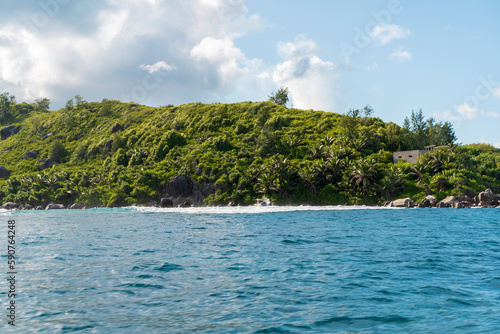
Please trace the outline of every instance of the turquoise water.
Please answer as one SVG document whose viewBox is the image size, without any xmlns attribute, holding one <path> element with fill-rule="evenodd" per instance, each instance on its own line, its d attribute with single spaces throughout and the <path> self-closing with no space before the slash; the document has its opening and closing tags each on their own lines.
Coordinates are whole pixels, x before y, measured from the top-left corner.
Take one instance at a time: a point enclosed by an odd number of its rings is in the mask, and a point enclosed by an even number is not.
<svg viewBox="0 0 500 334">
<path fill-rule="evenodd" d="M 2 280 L 0 298 L 3 310 L 0 332 L 37 333 L 500 333 L 500 209 L 382 209 L 329 207 L 323 208 L 299 207 L 289 208 L 251 207 L 245 208 L 156 209 L 132 208 L 116 209 L 0 212 L 2 222 L 2 272 L 6 275 L 7 219 L 17 220 L 18 291 L 16 329 L 6 324 L 7 284 Z"/>
</svg>

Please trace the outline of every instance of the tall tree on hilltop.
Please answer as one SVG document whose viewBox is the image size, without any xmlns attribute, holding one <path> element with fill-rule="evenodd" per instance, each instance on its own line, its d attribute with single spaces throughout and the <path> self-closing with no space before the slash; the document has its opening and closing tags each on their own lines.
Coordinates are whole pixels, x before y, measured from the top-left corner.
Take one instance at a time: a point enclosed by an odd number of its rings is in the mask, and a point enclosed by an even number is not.
<svg viewBox="0 0 500 334">
<path fill-rule="evenodd" d="M 279 90 L 277 92 L 273 92 L 269 97 L 269 101 L 270 101 L 279 105 L 281 105 L 285 106 L 286 104 L 289 100 L 289 90 L 287 87 L 281 86 Z"/>
<path fill-rule="evenodd" d="M 0 94 L 0 120 L 7 119 L 11 117 L 12 116 L 10 112 L 11 111 L 11 107 L 16 104 L 15 96 L 11 95 L 7 92 Z"/>
<path fill-rule="evenodd" d="M 50 99 L 46 98 L 40 98 L 35 100 L 35 108 L 39 111 L 46 112 L 49 110 L 50 104 Z"/>
</svg>

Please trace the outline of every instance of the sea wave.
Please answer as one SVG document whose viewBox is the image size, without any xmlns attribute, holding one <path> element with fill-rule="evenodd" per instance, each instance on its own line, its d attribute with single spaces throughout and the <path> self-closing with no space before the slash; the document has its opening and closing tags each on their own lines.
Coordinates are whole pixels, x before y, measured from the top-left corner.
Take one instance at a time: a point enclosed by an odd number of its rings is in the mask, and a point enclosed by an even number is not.
<svg viewBox="0 0 500 334">
<path fill-rule="evenodd" d="M 405 208 L 393 208 L 370 206 L 289 206 L 276 206 L 271 205 L 267 206 L 246 206 L 224 207 L 217 207 L 213 206 L 201 207 L 175 208 L 142 207 L 134 206 L 123 208 L 140 212 L 154 212 L 177 213 L 206 214 L 244 214 L 267 213 L 283 212 L 306 211 L 333 211 L 356 210 L 399 210 Z"/>
</svg>

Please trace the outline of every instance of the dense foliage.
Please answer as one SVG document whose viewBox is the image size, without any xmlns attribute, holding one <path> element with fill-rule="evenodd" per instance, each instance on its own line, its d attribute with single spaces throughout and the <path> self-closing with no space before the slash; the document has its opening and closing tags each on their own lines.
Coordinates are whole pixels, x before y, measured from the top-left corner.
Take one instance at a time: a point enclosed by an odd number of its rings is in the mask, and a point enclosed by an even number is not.
<svg viewBox="0 0 500 334">
<path fill-rule="evenodd" d="M 259 198 L 267 197 L 276 203 L 343 204 L 379 204 L 390 198 L 411 196 L 417 201 L 432 191 L 439 199 L 448 195 L 475 194 L 489 187 L 498 193 L 500 189 L 500 151 L 490 146 L 484 145 L 456 146 L 452 125 L 423 119 L 421 112 L 412 114 L 412 119 L 403 127 L 372 117 L 373 109 L 353 110 L 346 115 L 309 110 L 290 109 L 272 102 L 224 104 L 208 104 L 194 103 L 177 106 L 152 107 L 110 100 L 88 103 L 78 96 L 68 102 L 64 109 L 47 112 L 49 100 L 41 99 L 32 104 L 17 104 L 12 96 L 4 94 L 1 101 L 1 124 L 20 126 L 19 132 L 0 142 L 0 163 L 10 171 L 10 176 L 0 180 L 0 201 L 35 204 L 45 204 L 51 201 L 67 204 L 76 203 L 113 206 L 145 203 L 162 198 L 165 183 L 175 176 L 183 175 L 202 183 L 214 184 L 216 191 L 205 200 L 205 204 L 225 204 L 229 202 L 252 204 Z M 394 166 L 392 150 L 419 148 L 427 144 L 447 145 L 423 156 L 416 164 L 400 162 Z"/>
</svg>

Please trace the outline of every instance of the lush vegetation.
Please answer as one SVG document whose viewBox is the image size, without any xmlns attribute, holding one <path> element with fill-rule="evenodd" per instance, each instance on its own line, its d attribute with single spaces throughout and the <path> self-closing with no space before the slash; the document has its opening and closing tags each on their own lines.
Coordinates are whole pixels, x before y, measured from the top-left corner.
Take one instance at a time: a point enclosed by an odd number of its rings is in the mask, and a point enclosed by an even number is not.
<svg viewBox="0 0 500 334">
<path fill-rule="evenodd" d="M 216 191 L 205 200 L 204 204 L 254 204 L 256 199 L 266 197 L 279 204 L 380 204 L 388 199 L 409 196 L 418 201 L 430 192 L 440 199 L 450 195 L 475 194 L 487 188 L 500 193 L 500 151 L 488 145 L 454 145 L 455 135 L 450 124 L 424 119 L 421 111 L 412 114 L 403 127 L 374 118 L 370 106 L 343 115 L 319 111 L 290 109 L 272 102 L 224 104 L 208 104 L 194 103 L 177 106 L 152 107 L 110 100 L 86 103 L 80 95 L 68 101 L 64 109 L 48 112 L 48 99 L 40 99 L 31 104 L 16 102 L 14 97 L 3 93 L 0 99 L 0 124 L 4 127 L 9 125 L 20 126 L 19 132 L 0 142 L 0 163 L 10 171 L 10 175 L 0 180 L 0 202 L 10 201 L 35 205 L 53 201 L 66 204 L 77 203 L 112 206 L 146 203 L 163 197 L 166 183 L 174 176 L 184 175 L 200 183 L 214 184 Z M 401 162 L 393 164 L 393 151 L 420 148 L 428 144 L 445 145 L 424 156 L 415 164 Z M 48 161 L 56 164 L 49 168 Z"/>
</svg>

